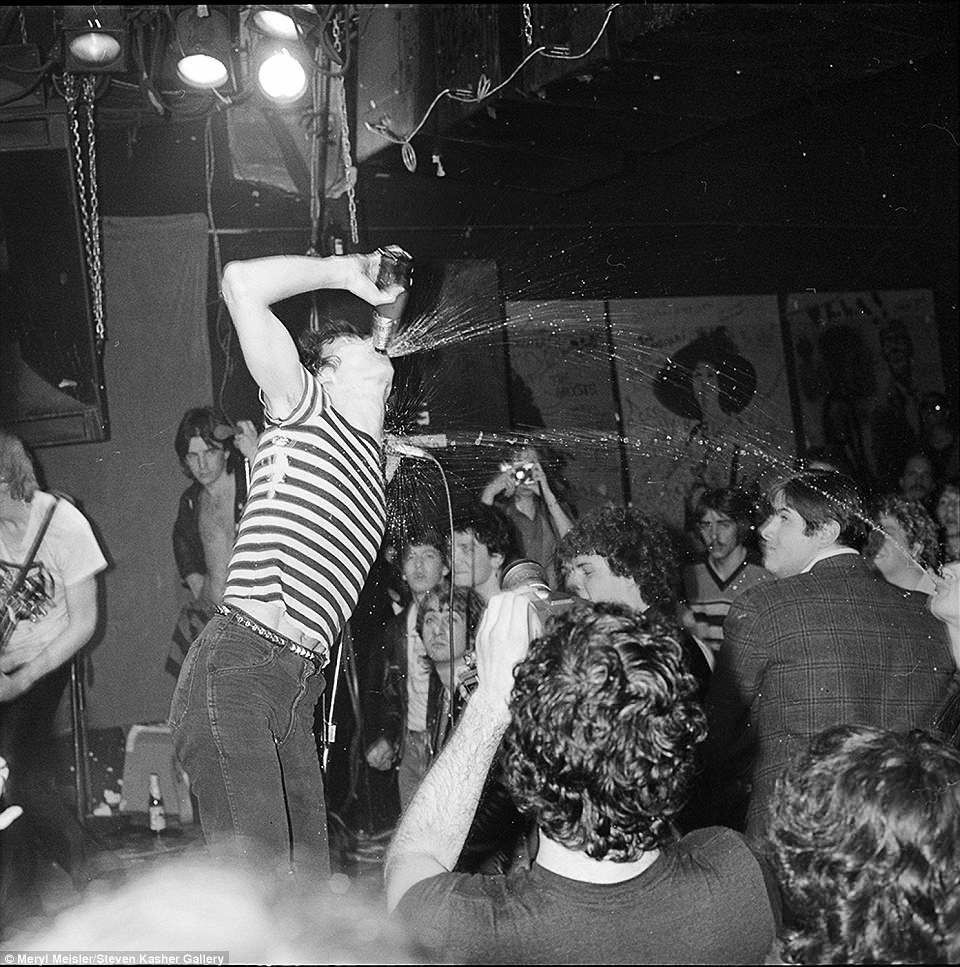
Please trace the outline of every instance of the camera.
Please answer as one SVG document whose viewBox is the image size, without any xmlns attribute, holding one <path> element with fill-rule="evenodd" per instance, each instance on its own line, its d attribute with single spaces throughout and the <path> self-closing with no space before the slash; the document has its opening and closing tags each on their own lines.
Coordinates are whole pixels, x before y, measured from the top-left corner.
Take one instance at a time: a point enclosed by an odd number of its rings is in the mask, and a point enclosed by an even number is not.
<svg viewBox="0 0 960 967">
<path fill-rule="evenodd" d="M 534 464 L 529 462 L 521 464 L 514 464 L 506 463 L 501 465 L 501 470 L 510 475 L 516 486 L 532 480 Z"/>
<path fill-rule="evenodd" d="M 538 562 L 528 559 L 517 559 L 508 564 L 502 572 L 500 581 L 501 590 L 521 593 L 528 599 L 536 616 L 535 622 L 531 622 L 530 630 L 531 638 L 541 635 L 548 619 L 553 615 L 559 614 L 582 602 L 581 598 L 568 592 L 552 590 L 549 586 L 544 568 Z"/>
</svg>

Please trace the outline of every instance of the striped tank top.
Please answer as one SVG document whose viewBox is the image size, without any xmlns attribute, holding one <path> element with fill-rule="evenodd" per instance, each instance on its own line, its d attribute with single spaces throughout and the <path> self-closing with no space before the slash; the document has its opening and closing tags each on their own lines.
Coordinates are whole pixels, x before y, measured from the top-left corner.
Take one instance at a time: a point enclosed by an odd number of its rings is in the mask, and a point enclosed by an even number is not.
<svg viewBox="0 0 960 967">
<path fill-rule="evenodd" d="M 332 645 L 355 608 L 361 590 L 380 547 L 386 529 L 385 486 L 380 444 L 370 435 L 353 427 L 331 406 L 316 378 L 304 370 L 305 394 L 286 421 L 274 421 L 268 414 L 252 469 L 250 487 L 229 566 L 224 596 L 282 604 L 289 619 L 305 634 Z"/>
</svg>

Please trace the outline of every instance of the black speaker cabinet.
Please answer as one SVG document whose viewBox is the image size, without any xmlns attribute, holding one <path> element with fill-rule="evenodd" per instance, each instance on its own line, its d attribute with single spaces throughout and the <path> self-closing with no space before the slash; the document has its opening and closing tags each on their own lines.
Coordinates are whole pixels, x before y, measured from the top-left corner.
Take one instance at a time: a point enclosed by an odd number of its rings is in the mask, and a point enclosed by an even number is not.
<svg viewBox="0 0 960 967">
<path fill-rule="evenodd" d="M 96 349 L 92 310 L 84 259 L 84 245 L 71 157 L 72 145 L 64 106 L 52 105 L 38 112 L 10 107 L 0 108 L 0 425 L 32 446 L 107 440 L 109 432 L 100 362 Z"/>
</svg>

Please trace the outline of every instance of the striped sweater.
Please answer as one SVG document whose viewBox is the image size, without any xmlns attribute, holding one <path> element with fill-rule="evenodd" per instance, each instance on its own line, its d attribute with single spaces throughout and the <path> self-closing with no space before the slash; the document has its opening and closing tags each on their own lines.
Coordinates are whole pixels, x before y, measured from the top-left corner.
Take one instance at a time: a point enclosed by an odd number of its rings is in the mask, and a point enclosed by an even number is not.
<svg viewBox="0 0 960 967">
<path fill-rule="evenodd" d="M 304 634 L 332 645 L 355 608 L 362 587 L 379 550 L 385 532 L 385 487 L 381 443 L 351 425 L 331 406 L 316 378 L 304 370 L 305 393 L 287 420 L 275 421 L 266 413 L 267 425 L 261 437 L 252 470 L 250 489 L 227 574 L 225 596 L 282 604 L 288 617 Z"/>
</svg>

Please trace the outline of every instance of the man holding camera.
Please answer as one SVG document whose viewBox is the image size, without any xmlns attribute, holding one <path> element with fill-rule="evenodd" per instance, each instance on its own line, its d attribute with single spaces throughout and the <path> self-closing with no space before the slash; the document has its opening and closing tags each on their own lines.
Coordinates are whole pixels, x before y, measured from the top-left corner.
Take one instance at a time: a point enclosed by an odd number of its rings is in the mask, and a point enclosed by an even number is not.
<svg viewBox="0 0 960 967">
<path fill-rule="evenodd" d="M 481 503 L 488 505 L 498 505 L 511 522 L 517 533 L 520 553 L 525 557 L 537 561 L 546 569 L 550 587 L 556 589 L 559 583 L 556 555 L 557 543 L 570 529 L 572 521 L 551 487 L 541 464 L 540 455 L 535 448 L 527 446 L 512 450 L 501 466 L 501 472 L 490 481 L 481 494 Z"/>
<path fill-rule="evenodd" d="M 763 869 L 738 833 L 718 828 L 699 830 L 679 839 L 672 821 L 683 804 L 706 723 L 677 641 L 633 610 L 616 605 L 586 604 L 552 617 L 545 635 L 529 643 L 527 597 L 509 592 L 492 597 L 476 637 L 478 684 L 459 726 L 419 788 L 396 833 L 386 860 L 387 901 L 417 939 L 446 961 L 477 963 L 634 963 L 761 963 L 773 939 L 775 922 Z M 504 876 L 473 876 L 451 873 L 469 829 L 487 770 L 502 742 L 506 781 L 517 804 L 539 824 L 539 847 L 533 867 Z"/>
</svg>

